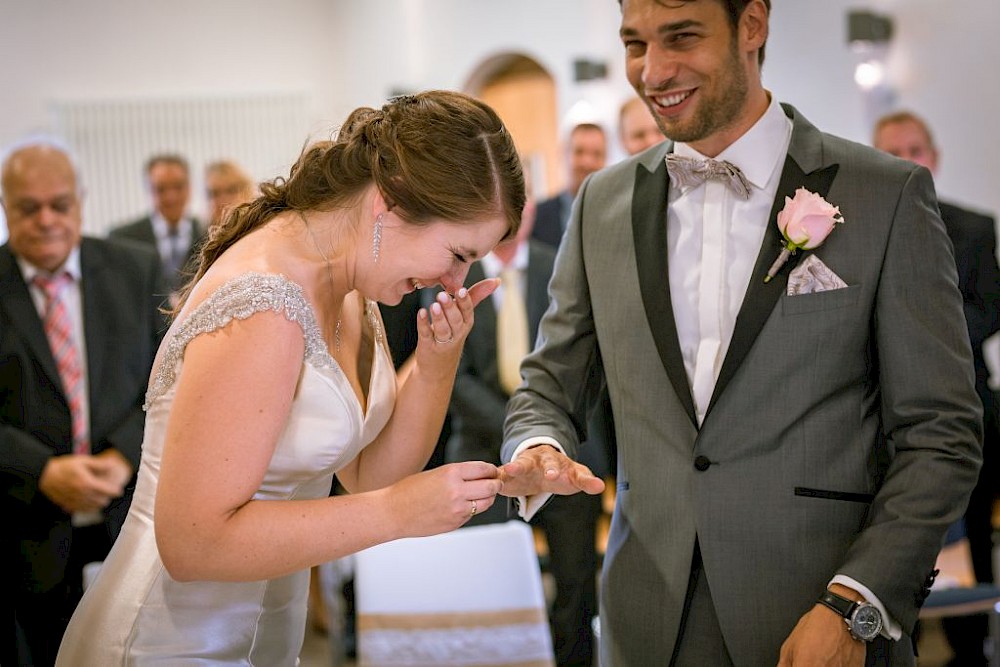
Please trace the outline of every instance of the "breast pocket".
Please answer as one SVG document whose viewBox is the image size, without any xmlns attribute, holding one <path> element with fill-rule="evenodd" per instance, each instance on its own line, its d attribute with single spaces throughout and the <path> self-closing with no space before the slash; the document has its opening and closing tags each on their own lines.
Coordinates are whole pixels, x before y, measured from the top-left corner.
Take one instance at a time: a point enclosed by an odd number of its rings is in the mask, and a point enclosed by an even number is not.
<svg viewBox="0 0 1000 667">
<path fill-rule="evenodd" d="M 820 311 L 828 311 L 851 306 L 857 303 L 861 290 L 861 285 L 850 285 L 848 287 L 809 294 L 802 294 L 791 296 L 785 295 L 781 297 L 782 314 L 791 316 Z"/>
</svg>

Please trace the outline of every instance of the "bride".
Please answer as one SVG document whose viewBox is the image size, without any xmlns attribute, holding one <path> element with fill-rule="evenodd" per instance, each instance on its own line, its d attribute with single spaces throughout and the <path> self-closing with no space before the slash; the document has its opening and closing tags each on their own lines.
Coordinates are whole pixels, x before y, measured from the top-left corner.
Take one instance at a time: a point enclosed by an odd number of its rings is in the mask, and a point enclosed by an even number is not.
<svg viewBox="0 0 1000 667">
<path fill-rule="evenodd" d="M 304 633 L 309 568 L 388 540 L 450 531 L 491 506 L 502 485 L 496 466 L 471 461 L 420 472 L 432 451 L 443 420 L 464 339 L 472 326 L 474 306 L 497 287 L 493 279 L 462 288 L 470 264 L 516 231 L 524 203 L 524 185 L 515 146 L 496 114 L 482 103 L 456 92 L 433 91 L 395 99 L 378 110 L 362 108 L 349 115 L 336 140 L 307 147 L 287 178 L 264 184 L 259 198 L 234 210 L 203 247 L 200 265 L 158 353 L 147 395 L 145 437 L 135 497 L 120 537 L 72 619 L 58 654 L 58 665 L 228 664 L 295 665 Z M 412 370 L 398 389 L 375 302 L 396 304 L 409 290 L 440 283 L 446 291 L 417 318 L 419 341 Z M 351 495 L 328 497 L 334 473 Z"/>
</svg>

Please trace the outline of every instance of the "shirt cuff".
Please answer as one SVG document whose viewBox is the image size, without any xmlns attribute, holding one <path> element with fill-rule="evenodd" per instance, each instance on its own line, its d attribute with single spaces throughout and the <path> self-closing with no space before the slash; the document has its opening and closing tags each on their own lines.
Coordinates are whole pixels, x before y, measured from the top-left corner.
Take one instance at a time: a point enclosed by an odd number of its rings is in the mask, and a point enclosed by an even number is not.
<svg viewBox="0 0 1000 667">
<path fill-rule="evenodd" d="M 532 496 L 520 496 L 514 498 L 518 514 L 524 521 L 529 521 L 548 500 L 552 496 L 552 492 L 543 492 Z M 518 445 L 512 454 L 511 461 L 515 460 L 521 453 L 533 447 L 541 445 L 550 445 L 565 455 L 565 449 L 553 438 L 545 436 L 539 436 L 525 440 Z"/>
<path fill-rule="evenodd" d="M 880 634 L 894 641 L 898 641 L 902 635 L 902 629 L 899 623 L 888 614 L 886 609 L 876 595 L 869 589 L 855 580 L 847 576 L 838 574 L 831 580 L 830 584 L 840 584 L 858 592 L 870 603 L 877 608 L 883 618 L 883 626 Z"/>
</svg>

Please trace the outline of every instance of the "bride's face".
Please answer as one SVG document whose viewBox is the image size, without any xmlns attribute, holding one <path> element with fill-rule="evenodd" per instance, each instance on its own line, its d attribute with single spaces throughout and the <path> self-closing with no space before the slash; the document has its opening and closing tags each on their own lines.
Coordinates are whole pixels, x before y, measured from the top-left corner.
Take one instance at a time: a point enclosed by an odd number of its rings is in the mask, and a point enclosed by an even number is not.
<svg viewBox="0 0 1000 667">
<path fill-rule="evenodd" d="M 417 226 L 406 222 L 390 212 L 384 216 L 378 262 L 371 265 L 371 290 L 369 294 L 385 305 L 397 305 L 406 294 L 418 288 L 440 285 L 448 292 L 453 294 L 463 286 L 471 263 L 489 253 L 507 232 L 507 222 L 501 215 L 480 221 L 459 223 L 442 221 Z"/>
</svg>

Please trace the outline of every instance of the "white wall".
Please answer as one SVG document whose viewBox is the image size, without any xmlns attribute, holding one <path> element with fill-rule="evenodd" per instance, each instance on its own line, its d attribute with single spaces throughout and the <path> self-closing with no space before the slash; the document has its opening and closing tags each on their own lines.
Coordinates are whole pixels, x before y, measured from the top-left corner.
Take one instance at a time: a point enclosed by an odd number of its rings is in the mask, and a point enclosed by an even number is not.
<svg viewBox="0 0 1000 667">
<path fill-rule="evenodd" d="M 616 0 L 289 0 L 279 3 L 256 0 L 172 0 L 168 3 L 91 0 L 84 2 L 3 0 L 0 6 L 0 145 L 48 125 L 47 104 L 53 99 L 180 95 L 309 90 L 314 96 L 313 121 L 302 136 L 331 128 L 354 106 L 380 103 L 392 89 L 461 88 L 478 63 L 497 52 L 518 51 L 536 58 L 557 78 L 560 110 L 567 114 L 580 99 L 589 100 L 595 118 L 613 127 L 616 105 L 628 92 L 617 31 L 620 14 Z M 1000 3 L 989 0 L 774 0 L 765 82 L 781 99 L 791 102 L 822 128 L 867 143 L 869 133 L 865 101 L 852 81 L 855 59 L 846 43 L 846 11 L 865 7 L 894 15 L 897 31 L 889 56 L 898 101 L 926 116 L 934 126 L 944 159 L 938 183 L 942 193 L 991 212 L 1000 212 L 1000 129 L 1000 90 L 998 86 Z M 609 80 L 576 85 L 572 80 L 572 60 L 580 56 L 609 62 Z M 138 174 L 135 182 L 121 187 L 142 187 Z"/>
<path fill-rule="evenodd" d="M 52 102 L 210 97 L 231 94 L 284 93 L 308 93 L 310 124 L 301 127 L 299 144 L 321 128 L 334 125 L 327 111 L 335 106 L 334 98 L 342 93 L 341 68 L 330 66 L 342 58 L 335 32 L 341 27 L 333 4 L 324 0 L 292 0 L 280 4 L 256 0 L 172 0 L 168 2 L 89 0 L 83 3 L 42 0 L 23 2 L 0 0 L 0 148 L 31 134 L 57 131 Z M 137 167 L 133 176 L 116 185 L 133 193 L 131 200 L 144 201 L 141 167 Z M 85 205 L 85 230 L 99 234 L 110 221 L 90 215 L 92 200 Z M 203 195 L 195 172 L 194 213 L 203 214 Z M 255 179 L 271 178 L 275 173 L 253 173 Z M 88 186 L 93 194 L 96 185 L 91 177 Z M 137 156 L 137 166 L 148 156 Z M 7 235 L 0 225 L 0 240 Z M 288 155 L 288 166 L 296 156 Z"/>
<path fill-rule="evenodd" d="M 870 100 L 857 88 L 853 78 L 858 59 L 847 43 L 847 11 L 866 8 L 894 17 L 895 34 L 888 53 L 889 72 L 897 106 L 908 107 L 929 119 L 944 157 L 937 183 L 942 194 L 995 214 L 1000 211 L 1000 125 L 994 120 L 1000 116 L 1000 42 L 995 33 L 1000 24 L 1000 3 L 990 0 L 773 0 L 771 31 L 764 74 L 765 84 L 782 99 L 795 105 L 822 129 L 868 144 L 873 110 Z M 502 3 L 485 0 L 372 0 L 350 3 L 343 15 L 355 29 L 344 36 L 348 53 L 371 55 L 357 58 L 343 74 L 346 90 L 356 93 L 345 97 L 341 113 L 347 110 L 351 99 L 374 104 L 391 88 L 461 87 L 476 64 L 499 51 L 521 51 L 539 60 L 558 80 L 560 106 L 564 114 L 582 97 L 592 101 L 598 118 L 613 128 L 617 102 L 628 94 L 617 31 L 620 14 L 616 0 L 506 0 Z M 604 83 L 573 84 L 572 60 L 578 56 L 608 61 L 611 77 Z"/>
</svg>

